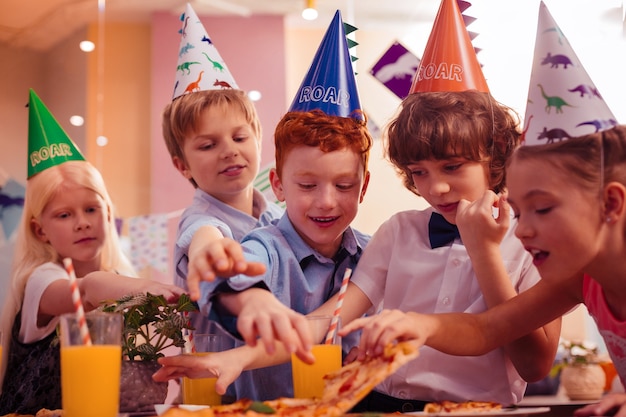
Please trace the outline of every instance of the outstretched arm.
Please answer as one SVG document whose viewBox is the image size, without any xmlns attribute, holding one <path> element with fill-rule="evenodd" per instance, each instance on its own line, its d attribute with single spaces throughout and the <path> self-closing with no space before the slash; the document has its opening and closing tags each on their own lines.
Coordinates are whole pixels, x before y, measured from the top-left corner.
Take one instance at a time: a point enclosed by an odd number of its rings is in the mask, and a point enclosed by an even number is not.
<svg viewBox="0 0 626 417">
<path fill-rule="evenodd" d="M 265 264 L 246 261 L 240 243 L 234 240 L 223 236 L 219 229 L 213 226 L 206 225 L 199 228 L 194 234 L 189 249 L 189 255 L 187 282 L 191 299 L 198 300 L 200 296 L 199 285 L 201 281 L 213 281 L 218 277 L 229 277 L 239 274 L 243 274 L 251 276 L 259 275 L 265 272 Z"/>
<path fill-rule="evenodd" d="M 507 344 L 556 319 L 581 302 L 577 296 L 576 282 L 566 282 L 555 285 L 549 285 L 540 280 L 535 286 L 510 300 L 479 314 L 458 313 L 432 314 L 427 315 L 410 312 L 406 313 L 398 310 L 386 310 L 375 316 L 357 319 L 346 325 L 340 332 L 340 336 L 359 329 L 363 329 L 359 349 L 359 357 L 381 354 L 386 345 L 397 340 L 414 340 L 419 345 L 427 345 L 448 354 L 463 356 L 482 355 L 500 346 Z"/>
<path fill-rule="evenodd" d="M 489 309 L 516 296 L 517 292 L 510 279 L 501 254 L 501 243 L 510 226 L 510 207 L 504 198 L 488 190 L 480 199 L 470 203 L 464 200 L 459 203 L 456 219 L 463 242 L 466 247 L 484 299 Z M 532 382 L 542 379 L 551 369 L 559 340 L 561 319 L 557 319 L 503 346 L 503 348 L 521 376 L 527 381 Z M 493 207 L 498 207 L 498 216 L 494 218 Z M 537 271 L 533 268 L 528 273 L 538 277 Z"/>
</svg>

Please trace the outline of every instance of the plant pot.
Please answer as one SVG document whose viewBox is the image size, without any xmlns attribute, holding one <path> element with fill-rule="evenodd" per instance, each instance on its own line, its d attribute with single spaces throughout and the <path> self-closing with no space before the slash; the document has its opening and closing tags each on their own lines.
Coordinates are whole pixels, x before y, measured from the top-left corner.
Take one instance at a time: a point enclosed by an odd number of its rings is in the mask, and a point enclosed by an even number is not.
<svg viewBox="0 0 626 417">
<path fill-rule="evenodd" d="M 601 366 L 597 364 L 579 364 L 575 365 L 566 366 L 562 369 L 560 379 L 566 394 L 572 400 L 597 400 L 603 395 L 605 383 L 605 373 Z"/>
<path fill-rule="evenodd" d="M 152 379 L 152 375 L 161 367 L 156 361 L 131 361 L 123 360 L 122 365 L 120 387 L 120 413 L 137 412 L 154 412 L 154 404 L 164 404 L 168 393 L 168 382 L 157 382 Z"/>
</svg>

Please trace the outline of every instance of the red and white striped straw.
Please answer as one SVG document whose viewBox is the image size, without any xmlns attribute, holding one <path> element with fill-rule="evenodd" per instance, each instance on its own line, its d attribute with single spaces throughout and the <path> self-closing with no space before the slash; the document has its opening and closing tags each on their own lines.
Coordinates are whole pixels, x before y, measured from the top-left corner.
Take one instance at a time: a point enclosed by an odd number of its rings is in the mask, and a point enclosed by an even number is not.
<svg viewBox="0 0 626 417">
<path fill-rule="evenodd" d="M 339 318 L 343 302 L 352 271 L 349 267 L 345 271 L 340 289 L 338 293 L 338 297 L 336 305 L 331 321 L 328 332 L 326 337 L 325 344 L 332 344 L 335 333 L 337 330 Z"/>
<path fill-rule="evenodd" d="M 189 330 L 190 329 L 185 329 L 184 335 L 186 339 L 186 341 L 184 349 L 184 353 L 196 353 L 196 349 L 194 340 L 193 335 L 193 331 Z M 185 318 L 186 319 L 188 323 L 190 319 L 188 310 L 183 313 Z"/>
<path fill-rule="evenodd" d="M 77 280 L 71 258 L 64 258 L 63 262 L 65 269 L 69 276 L 73 302 L 75 311 L 78 319 L 81 336 L 84 345 L 90 346 L 92 343 L 87 324 L 85 314 L 78 287 Z"/>
</svg>

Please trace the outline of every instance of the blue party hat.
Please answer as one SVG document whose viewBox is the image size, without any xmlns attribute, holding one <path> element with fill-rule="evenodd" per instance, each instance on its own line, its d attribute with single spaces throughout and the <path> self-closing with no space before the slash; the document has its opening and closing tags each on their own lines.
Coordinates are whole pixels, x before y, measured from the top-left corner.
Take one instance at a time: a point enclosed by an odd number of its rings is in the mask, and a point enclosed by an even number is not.
<svg viewBox="0 0 626 417">
<path fill-rule="evenodd" d="M 524 127 L 525 145 L 540 145 L 609 129 L 617 124 L 615 117 L 600 94 L 563 33 L 551 15 L 543 1 L 540 4 L 533 64 L 529 88 Z"/>
<path fill-rule="evenodd" d="M 359 98 L 348 45 L 340 11 L 338 9 L 318 49 L 308 72 L 298 90 L 298 91 L 288 111 L 304 112 L 318 109 L 331 116 L 350 117 L 360 120 L 364 120 Z"/>
</svg>

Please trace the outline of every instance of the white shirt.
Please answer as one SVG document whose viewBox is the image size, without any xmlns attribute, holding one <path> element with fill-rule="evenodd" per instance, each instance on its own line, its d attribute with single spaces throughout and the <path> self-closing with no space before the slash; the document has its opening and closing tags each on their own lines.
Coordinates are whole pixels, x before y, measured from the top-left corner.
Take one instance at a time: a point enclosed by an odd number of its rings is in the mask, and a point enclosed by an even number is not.
<svg viewBox="0 0 626 417">
<path fill-rule="evenodd" d="M 465 312 L 474 313 L 486 311 L 486 305 L 466 250 L 459 238 L 447 246 L 431 249 L 428 238 L 428 223 L 433 209 L 429 208 L 422 211 L 407 211 L 398 213 L 385 222 L 371 239 L 358 265 L 352 280 L 368 297 L 374 306 L 383 303 L 382 308 L 425 313 Z M 506 405 L 516 403 L 522 399 L 526 385 L 502 349 L 497 349 L 483 356 L 463 357 L 448 355 L 425 346 L 420 349 L 420 356 L 400 369 L 378 386 L 375 390 L 397 398 L 430 401 L 450 400 L 455 401 L 475 400 L 496 401 Z M 531 257 L 524 249 L 513 233 L 516 224 L 512 218 L 511 226 L 501 245 L 502 258 L 514 287 L 518 292 L 528 289 L 540 279 Z"/>
<path fill-rule="evenodd" d="M 67 274 L 62 266 L 51 262 L 48 262 L 37 267 L 30 276 L 26 284 L 24 298 L 22 304 L 22 309 L 21 326 L 19 334 L 19 340 L 23 343 L 30 343 L 41 340 L 54 331 L 59 321 L 59 317 L 54 317 L 45 327 L 38 327 L 37 322 L 38 311 L 41 298 L 47 287 L 57 280 L 70 280 Z"/>
</svg>

